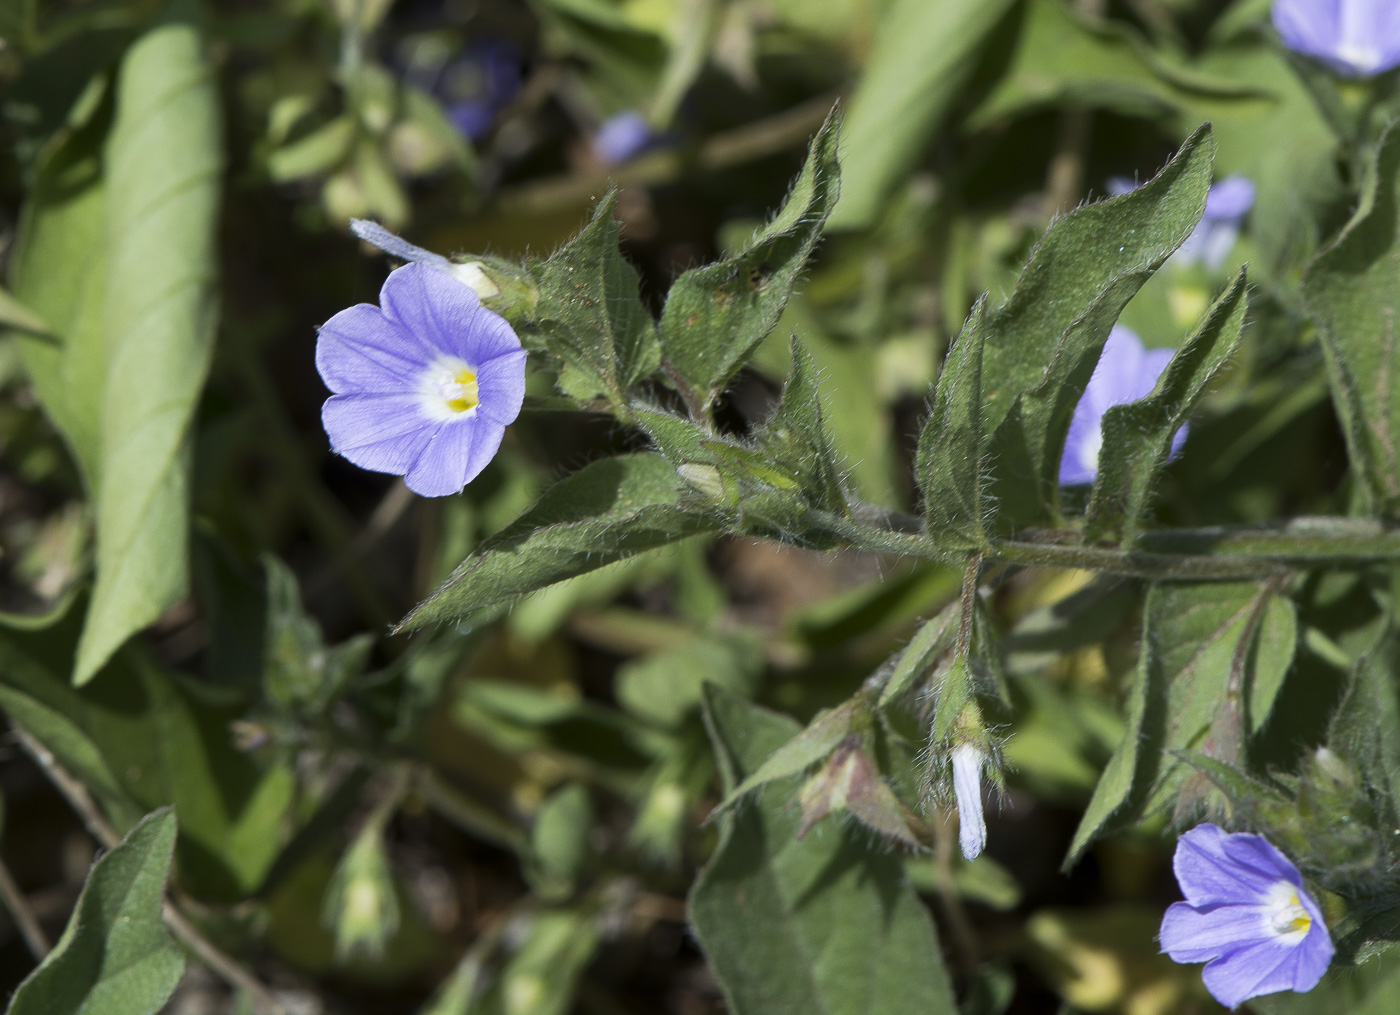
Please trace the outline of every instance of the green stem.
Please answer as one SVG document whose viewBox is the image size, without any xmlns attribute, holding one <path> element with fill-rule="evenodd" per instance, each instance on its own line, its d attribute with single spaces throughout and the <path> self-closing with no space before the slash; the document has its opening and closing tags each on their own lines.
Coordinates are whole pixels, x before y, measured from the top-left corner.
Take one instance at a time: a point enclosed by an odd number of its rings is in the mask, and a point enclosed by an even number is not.
<svg viewBox="0 0 1400 1015">
<path fill-rule="evenodd" d="M 1207 580 L 1220 579 L 1257 580 L 1308 568 L 1358 568 L 1377 563 L 1400 562 L 1400 528 L 1369 520 L 1334 517 L 1310 517 L 1275 526 L 1245 526 L 1155 530 L 1143 533 L 1133 545 L 1082 545 L 1079 533 L 1071 530 L 1022 534 L 1019 538 L 989 540 L 985 546 L 975 547 L 964 536 L 946 540 L 934 535 L 897 531 L 905 526 L 878 527 L 832 516 L 821 518 L 831 534 L 860 548 L 948 562 L 980 549 L 984 563 L 1090 570 L 1111 574 L 1152 579 Z"/>
</svg>

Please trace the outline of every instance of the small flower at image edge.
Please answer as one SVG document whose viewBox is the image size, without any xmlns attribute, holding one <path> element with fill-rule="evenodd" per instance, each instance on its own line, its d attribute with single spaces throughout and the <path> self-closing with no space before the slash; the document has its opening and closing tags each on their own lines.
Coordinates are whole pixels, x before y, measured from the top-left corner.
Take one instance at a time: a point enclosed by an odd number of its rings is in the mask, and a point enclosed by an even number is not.
<svg viewBox="0 0 1400 1015">
<path fill-rule="evenodd" d="M 1137 335 L 1129 329 L 1120 325 L 1114 327 L 1105 343 L 1100 359 L 1072 416 L 1059 471 L 1059 481 L 1062 486 L 1086 484 L 1094 480 L 1103 439 L 1102 428 L 1103 416 L 1111 407 L 1136 401 L 1150 394 L 1174 353 L 1169 349 L 1146 350 Z M 1175 456 L 1185 439 L 1187 429 L 1184 425 L 1173 438 L 1171 453 Z"/>
<path fill-rule="evenodd" d="M 334 451 L 361 468 L 404 476 L 408 488 L 425 497 L 455 494 L 476 477 L 497 453 L 506 427 L 518 417 L 524 398 L 526 353 L 506 320 L 482 306 L 473 290 L 447 273 L 419 262 L 392 271 L 381 290 L 381 305 L 360 304 L 335 314 L 318 332 L 316 365 L 332 396 L 323 405 L 322 420 Z"/>
<path fill-rule="evenodd" d="M 1207 963 L 1202 975 L 1206 988 L 1221 1003 L 1233 1009 L 1249 998 L 1287 990 L 1305 992 L 1317 985 L 1330 963 L 1335 949 L 1317 904 L 1304 887 L 1297 868 L 1260 834 L 1227 833 L 1212 824 L 1202 824 L 1179 837 L 1172 866 L 1186 899 L 1167 908 L 1159 934 L 1162 950 L 1178 963 Z"/>
<path fill-rule="evenodd" d="M 1272 21 L 1285 45 L 1295 51 L 1320 60 L 1339 74 L 1352 77 L 1365 77 L 1383 73 L 1400 65 L 1400 5 L 1393 0 L 1275 0 L 1272 10 Z"/>
</svg>

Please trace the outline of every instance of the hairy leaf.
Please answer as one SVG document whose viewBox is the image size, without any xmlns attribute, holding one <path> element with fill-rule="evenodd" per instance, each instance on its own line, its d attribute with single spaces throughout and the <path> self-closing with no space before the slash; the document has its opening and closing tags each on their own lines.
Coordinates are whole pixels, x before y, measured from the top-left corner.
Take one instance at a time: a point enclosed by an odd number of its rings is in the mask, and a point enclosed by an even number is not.
<svg viewBox="0 0 1400 1015">
<path fill-rule="evenodd" d="M 1276 673 L 1260 672 L 1259 663 L 1287 670 L 1293 654 L 1271 651 L 1256 658 L 1254 649 L 1273 590 L 1250 583 L 1216 583 L 1195 585 L 1155 585 L 1148 595 L 1140 656 L 1127 705 L 1127 726 L 1123 738 L 1104 770 L 1074 838 L 1066 862 L 1071 864 L 1096 837 L 1172 804 L 1190 770 L 1169 751 L 1195 751 L 1229 763 L 1241 763 L 1246 735 L 1245 699 L 1252 681 L 1267 686 L 1283 679 Z"/>
<path fill-rule="evenodd" d="M 1374 512 L 1392 515 L 1400 506 L 1400 391 L 1400 345 L 1396 333 L 1396 315 L 1400 310 L 1400 128 L 1392 127 L 1384 136 L 1371 163 L 1359 208 L 1338 239 L 1316 256 L 1305 272 L 1302 288 L 1307 306 L 1317 323 L 1326 359 L 1329 381 L 1353 468 Z"/>
<path fill-rule="evenodd" d="M 665 458 L 654 454 L 637 454 L 604 459 L 590 464 L 549 489 L 536 505 L 500 533 L 485 542 L 463 562 L 441 588 L 412 611 L 398 626 L 401 631 L 467 616 L 481 608 L 500 603 L 636 553 L 715 529 L 718 523 L 712 514 L 689 506 L 687 490 Z"/>
<path fill-rule="evenodd" d="M 1169 459 L 1174 436 L 1209 383 L 1237 347 L 1247 307 L 1245 271 L 1241 270 L 1198 328 L 1173 357 L 1150 395 L 1136 402 L 1112 407 L 1106 412 L 1102 424 L 1103 441 L 1098 470 L 1084 529 L 1085 542 L 1094 542 L 1121 528 L 1125 544 L 1131 544 L 1140 528 L 1146 524 L 1153 487 Z"/>
<path fill-rule="evenodd" d="M 687 271 L 672 285 L 660 321 L 660 344 L 670 366 L 693 396 L 708 406 L 754 351 L 760 341 L 774 328 L 817 242 L 839 192 L 837 153 L 840 119 L 834 110 L 812 141 L 805 165 L 778 214 L 758 232 L 742 252 L 713 264 Z"/>
<path fill-rule="evenodd" d="M 166 1003 L 183 973 L 186 958 L 166 932 L 162 919 L 165 883 L 169 874 L 176 832 L 175 814 L 166 808 L 149 815 L 133 828 L 123 842 L 100 858 L 92 868 L 65 932 L 51 953 L 18 988 L 7 1011 L 9 1015 L 75 1015 L 100 1012 L 104 1015 L 153 1015 Z"/>
<path fill-rule="evenodd" d="M 619 252 L 620 227 L 613 217 L 618 195 L 612 190 L 596 205 L 591 222 L 573 239 L 538 267 L 539 299 L 532 312 L 547 349 L 575 370 L 583 373 L 618 405 L 624 403 L 629 386 L 653 372 L 660 362 L 655 326 L 638 293 L 638 275 Z"/>
<path fill-rule="evenodd" d="M 723 816 L 720 846 L 693 886 L 688 902 L 691 923 L 735 1015 L 837 1015 L 853 1012 L 880 1012 L 884 1015 L 951 1015 L 957 1010 L 941 960 L 936 932 L 928 913 L 906 882 L 899 859 L 870 841 L 867 833 L 844 825 L 796 839 L 801 816 L 790 806 L 797 780 L 769 784 L 752 804 Z M 706 722 L 729 794 L 797 730 L 794 722 L 712 688 L 707 691 Z"/>
</svg>

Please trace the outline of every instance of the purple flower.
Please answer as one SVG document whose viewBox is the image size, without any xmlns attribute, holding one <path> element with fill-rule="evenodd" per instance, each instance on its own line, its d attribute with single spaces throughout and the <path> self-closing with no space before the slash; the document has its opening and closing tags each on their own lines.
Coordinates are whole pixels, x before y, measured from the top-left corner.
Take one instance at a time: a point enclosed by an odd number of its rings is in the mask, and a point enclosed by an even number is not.
<svg viewBox="0 0 1400 1015">
<path fill-rule="evenodd" d="M 1225 262 L 1236 242 L 1244 219 L 1252 208 L 1255 198 L 1255 184 L 1245 176 L 1233 175 L 1210 186 L 1202 218 L 1193 231 L 1172 256 L 1171 262 L 1184 268 L 1201 261 L 1212 271 L 1219 270 Z M 1107 188 L 1111 196 L 1118 196 L 1136 189 L 1139 185 L 1127 177 L 1116 176 L 1107 180 Z"/>
<path fill-rule="evenodd" d="M 461 57 L 444 68 L 436 88 L 446 105 L 446 113 L 460 133 L 477 142 L 491 130 L 498 112 L 515 98 L 522 84 L 521 60 L 515 47 L 505 40 L 488 40 L 470 47 Z"/>
<path fill-rule="evenodd" d="M 410 489 L 423 496 L 442 496 L 459 492 L 497 454 L 506 426 L 517 418 L 524 398 L 526 355 L 510 325 L 502 317 L 481 306 L 473 290 L 450 275 L 420 262 L 392 271 L 381 290 L 379 307 L 362 303 L 334 315 L 318 332 L 316 367 L 333 394 L 323 405 L 322 420 L 334 451 L 364 469 L 402 475 Z"/>
<path fill-rule="evenodd" d="M 1111 331 L 1096 367 L 1072 416 L 1060 467 L 1059 482 L 1065 486 L 1091 483 L 1095 477 L 1103 438 L 1102 429 L 1103 416 L 1111 407 L 1136 401 L 1150 394 L 1173 354 L 1171 349 L 1145 350 L 1137 335 L 1127 328 L 1117 324 Z M 1187 429 L 1184 425 L 1173 438 L 1171 453 L 1176 454 L 1185 438 Z"/>
<path fill-rule="evenodd" d="M 1340 75 L 1364 77 L 1382 73 L 1400 65 L 1400 5 L 1393 0 L 1275 0 L 1272 11 L 1272 21 L 1283 41 L 1289 48 L 1320 60 Z"/>
<path fill-rule="evenodd" d="M 644 150 L 656 140 L 656 136 L 648 122 L 642 114 L 634 110 L 628 110 L 611 117 L 602 124 L 592 141 L 592 147 L 595 157 L 605 165 L 612 166 L 625 162 Z"/>
<path fill-rule="evenodd" d="M 1164 915 L 1159 937 L 1164 952 L 1179 963 L 1207 962 L 1202 978 L 1207 988 L 1219 1002 L 1233 1009 L 1251 997 L 1287 990 L 1306 992 L 1319 983 L 1335 952 L 1319 907 L 1303 886 L 1298 869 L 1264 837 L 1254 834 L 1227 834 L 1213 824 L 1202 824 L 1179 837 L 1172 866 L 1187 901 L 1174 903 Z"/>
</svg>

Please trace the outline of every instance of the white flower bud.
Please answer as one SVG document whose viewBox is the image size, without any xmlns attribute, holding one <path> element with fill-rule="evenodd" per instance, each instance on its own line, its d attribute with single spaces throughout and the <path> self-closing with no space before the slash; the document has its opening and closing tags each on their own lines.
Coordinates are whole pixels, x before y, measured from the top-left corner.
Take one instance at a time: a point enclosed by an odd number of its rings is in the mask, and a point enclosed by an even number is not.
<svg viewBox="0 0 1400 1015">
<path fill-rule="evenodd" d="M 953 749 L 951 757 L 954 788 L 959 819 L 959 840 L 963 856 L 969 860 L 975 859 L 985 848 L 987 835 L 983 809 L 981 775 L 986 756 L 982 749 L 971 743 L 963 743 Z"/>
</svg>

